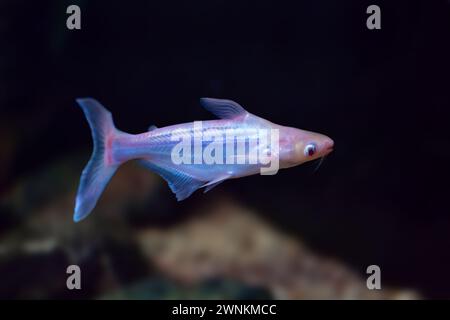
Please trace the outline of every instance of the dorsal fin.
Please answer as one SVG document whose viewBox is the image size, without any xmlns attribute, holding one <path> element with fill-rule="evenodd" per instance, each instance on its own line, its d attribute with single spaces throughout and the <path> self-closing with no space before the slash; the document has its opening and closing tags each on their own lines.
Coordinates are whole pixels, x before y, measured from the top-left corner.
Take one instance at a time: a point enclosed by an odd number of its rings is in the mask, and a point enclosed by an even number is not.
<svg viewBox="0 0 450 320">
<path fill-rule="evenodd" d="M 233 101 L 229 100 L 210 98 L 200 98 L 200 102 L 203 107 L 218 117 L 222 119 L 229 119 L 244 115 L 248 112 L 245 109 L 237 103 Z"/>
<path fill-rule="evenodd" d="M 157 126 L 153 125 L 152 125 L 148 127 L 148 131 L 152 131 L 158 128 Z"/>
</svg>

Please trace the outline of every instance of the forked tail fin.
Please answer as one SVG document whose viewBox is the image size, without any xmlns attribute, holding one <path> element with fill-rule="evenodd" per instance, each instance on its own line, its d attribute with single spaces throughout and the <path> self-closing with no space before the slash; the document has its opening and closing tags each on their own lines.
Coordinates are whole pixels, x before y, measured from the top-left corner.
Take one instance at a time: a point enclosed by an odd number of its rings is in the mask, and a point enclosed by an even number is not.
<svg viewBox="0 0 450 320">
<path fill-rule="evenodd" d="M 111 113 L 97 101 L 91 98 L 82 98 L 76 100 L 82 109 L 90 126 L 93 140 L 93 153 L 88 163 L 82 173 L 77 193 L 75 208 L 73 219 L 76 223 L 88 216 L 96 204 L 103 191 L 120 164 L 112 159 L 112 153 L 111 151 L 113 139 L 120 133 L 115 127 L 113 122 Z"/>
</svg>

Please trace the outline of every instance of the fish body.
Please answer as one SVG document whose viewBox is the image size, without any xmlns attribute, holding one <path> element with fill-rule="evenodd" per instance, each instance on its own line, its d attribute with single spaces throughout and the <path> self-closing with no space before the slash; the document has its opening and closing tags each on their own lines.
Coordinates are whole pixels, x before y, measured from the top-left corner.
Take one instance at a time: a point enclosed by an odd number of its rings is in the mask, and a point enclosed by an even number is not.
<svg viewBox="0 0 450 320">
<path fill-rule="evenodd" d="M 90 125 L 94 143 L 94 149 L 91 159 L 83 171 L 78 190 L 75 207 L 74 220 L 78 221 L 84 218 L 92 211 L 105 187 L 119 166 L 125 162 L 136 159 L 145 167 L 157 173 L 166 180 L 179 201 L 186 199 L 197 189 L 204 187 L 206 192 L 226 180 L 261 173 L 276 159 L 276 167 L 271 173 L 275 173 L 280 168 L 287 168 L 322 157 L 332 151 L 333 141 L 325 135 L 294 128 L 278 125 L 250 113 L 234 101 L 208 98 L 200 99 L 202 106 L 220 118 L 216 120 L 198 121 L 159 128 L 152 126 L 147 132 L 139 134 L 130 134 L 119 131 L 114 126 L 111 114 L 97 101 L 90 97 L 76 100 L 82 108 Z"/>
</svg>

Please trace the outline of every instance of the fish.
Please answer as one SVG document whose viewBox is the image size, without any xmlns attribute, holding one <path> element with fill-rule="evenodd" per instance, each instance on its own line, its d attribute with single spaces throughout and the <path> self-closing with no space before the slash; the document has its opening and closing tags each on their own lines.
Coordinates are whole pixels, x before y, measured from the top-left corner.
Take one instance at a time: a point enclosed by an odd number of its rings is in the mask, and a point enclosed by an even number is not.
<svg viewBox="0 0 450 320">
<path fill-rule="evenodd" d="M 79 98 L 75 100 L 83 111 L 91 130 L 93 142 L 93 152 L 89 161 L 82 172 L 75 201 L 73 220 L 79 222 L 88 216 L 93 210 L 111 178 L 120 166 L 127 161 L 136 160 L 146 168 L 161 176 L 168 184 L 179 202 L 187 198 L 196 190 L 202 188 L 207 192 L 224 181 L 256 174 L 274 174 L 280 169 L 289 168 L 324 157 L 333 151 L 334 141 L 326 135 L 291 127 L 278 125 L 251 113 L 232 100 L 209 98 L 200 98 L 200 104 L 219 119 L 198 121 L 162 127 L 150 126 L 147 132 L 136 134 L 126 133 L 116 129 L 111 113 L 99 102 L 92 98 Z"/>
</svg>

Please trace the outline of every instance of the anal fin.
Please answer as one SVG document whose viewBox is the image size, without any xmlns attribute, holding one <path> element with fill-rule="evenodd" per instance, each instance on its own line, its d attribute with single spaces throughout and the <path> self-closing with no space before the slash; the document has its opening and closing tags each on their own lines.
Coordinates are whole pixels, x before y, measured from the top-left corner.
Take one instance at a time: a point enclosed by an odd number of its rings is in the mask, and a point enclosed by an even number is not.
<svg viewBox="0 0 450 320">
<path fill-rule="evenodd" d="M 181 201 L 187 198 L 195 191 L 202 186 L 206 182 L 198 180 L 186 173 L 179 170 L 175 167 L 169 166 L 170 165 L 158 164 L 158 165 L 148 160 L 141 160 L 138 162 L 150 170 L 158 174 L 165 180 L 166 180 L 169 186 L 172 191 L 176 196 L 178 201 Z"/>
<path fill-rule="evenodd" d="M 201 186 L 201 187 L 205 187 L 204 193 L 208 192 L 209 191 L 218 185 L 223 182 L 230 177 L 229 175 L 225 175 L 211 181 Z"/>
</svg>

